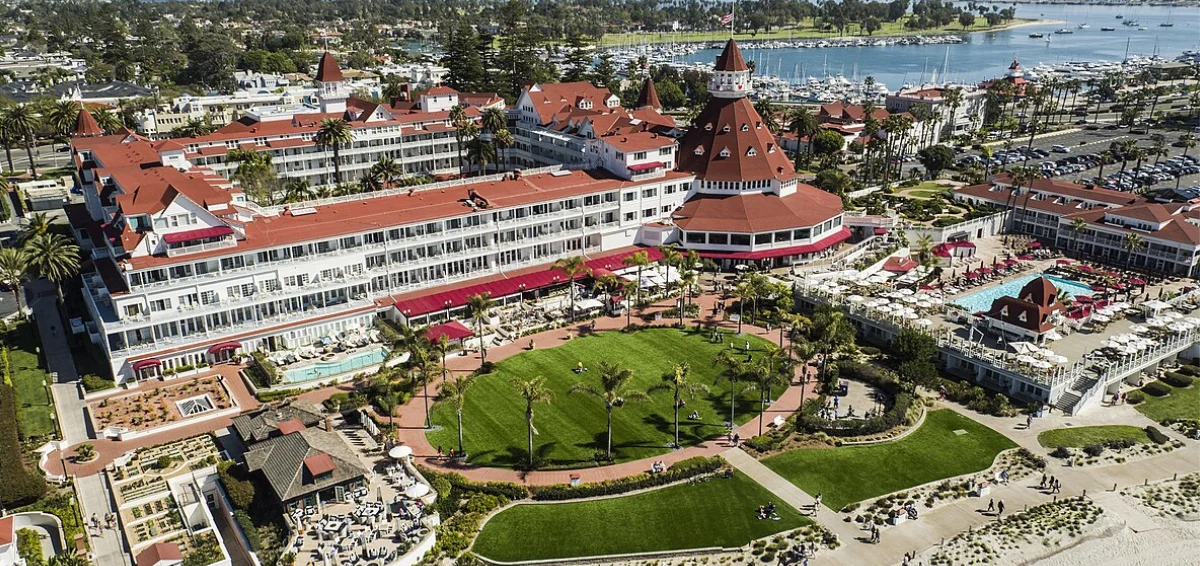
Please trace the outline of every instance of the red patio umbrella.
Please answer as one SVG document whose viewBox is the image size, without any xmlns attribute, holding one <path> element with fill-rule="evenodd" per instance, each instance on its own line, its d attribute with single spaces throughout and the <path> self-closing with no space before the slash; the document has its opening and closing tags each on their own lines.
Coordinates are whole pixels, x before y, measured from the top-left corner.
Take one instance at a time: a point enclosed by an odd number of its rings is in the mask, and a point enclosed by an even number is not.
<svg viewBox="0 0 1200 566">
<path fill-rule="evenodd" d="M 1069 265 L 1072 263 L 1070 259 L 1059 259 L 1055 261 L 1057 265 Z"/>
<path fill-rule="evenodd" d="M 1036 241 L 1031 241 L 1028 245 L 1029 248 L 1039 248 L 1042 246 L 1041 242 L 1034 240 Z"/>
<path fill-rule="evenodd" d="M 1092 303 L 1093 301 L 1092 297 L 1084 295 L 1079 295 L 1074 298 L 1075 301 L 1079 303 Z"/>
<path fill-rule="evenodd" d="M 1133 279 L 1128 282 L 1132 285 L 1138 286 L 1142 286 L 1146 285 L 1146 281 L 1145 281 L 1141 279 Z"/>
<path fill-rule="evenodd" d="M 1092 285 L 1090 290 L 1097 292 L 1104 292 L 1108 289 L 1103 285 Z"/>
<path fill-rule="evenodd" d="M 992 269 L 988 267 L 983 267 L 979 269 L 979 272 L 983 274 L 987 274 L 992 273 Z"/>
<path fill-rule="evenodd" d="M 972 271 L 967 273 L 966 276 L 969 279 L 975 279 L 979 278 L 980 274 L 976 272 Z"/>
</svg>

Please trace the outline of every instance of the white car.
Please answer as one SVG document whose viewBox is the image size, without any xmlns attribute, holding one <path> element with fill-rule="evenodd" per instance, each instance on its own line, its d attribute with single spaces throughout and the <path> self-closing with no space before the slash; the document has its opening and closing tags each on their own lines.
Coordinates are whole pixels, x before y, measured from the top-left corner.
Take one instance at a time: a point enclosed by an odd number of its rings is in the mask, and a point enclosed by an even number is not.
<svg viewBox="0 0 1200 566">
<path fill-rule="evenodd" d="M 1068 153 L 1071 151 L 1067 147 L 1060 145 L 1055 145 L 1051 147 L 1051 151 L 1058 153 Z"/>
</svg>

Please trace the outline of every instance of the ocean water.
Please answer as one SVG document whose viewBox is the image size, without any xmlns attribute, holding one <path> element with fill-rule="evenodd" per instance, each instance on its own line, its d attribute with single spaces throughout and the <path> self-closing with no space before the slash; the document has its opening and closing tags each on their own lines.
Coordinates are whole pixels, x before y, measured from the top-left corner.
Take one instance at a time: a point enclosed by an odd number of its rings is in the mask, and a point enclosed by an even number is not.
<svg viewBox="0 0 1200 566">
<path fill-rule="evenodd" d="M 968 34 L 961 45 L 933 45 L 766 49 L 755 49 L 750 42 L 742 46 L 745 57 L 756 62 L 761 70 L 783 77 L 818 77 L 840 74 L 861 79 L 870 75 L 893 91 L 907 83 L 917 84 L 932 77 L 935 71 L 940 81 L 946 77 L 957 82 L 976 82 L 1003 75 L 1014 58 L 1026 68 L 1069 61 L 1122 60 L 1127 55 L 1161 55 L 1170 60 L 1184 51 L 1200 49 L 1200 8 L 1133 6 L 1029 5 L 1017 5 L 1017 17 L 1053 20 L 1066 22 L 1025 26 L 994 32 Z M 716 49 L 706 49 L 685 57 L 688 62 L 713 62 L 719 53 Z M 1133 18 L 1149 29 L 1143 31 L 1120 24 Z M 1054 35 L 1053 31 L 1066 27 L 1075 31 L 1069 35 Z M 1051 40 L 1028 38 L 1034 32 L 1046 34 Z M 1090 30 L 1075 29 L 1081 23 L 1090 24 Z M 1102 32 L 1100 27 L 1116 27 L 1116 32 Z M 1159 27 L 1161 22 L 1173 22 L 1174 27 Z M 948 59 L 948 73 L 941 68 Z M 1120 13 L 1126 20 L 1115 19 Z"/>
</svg>

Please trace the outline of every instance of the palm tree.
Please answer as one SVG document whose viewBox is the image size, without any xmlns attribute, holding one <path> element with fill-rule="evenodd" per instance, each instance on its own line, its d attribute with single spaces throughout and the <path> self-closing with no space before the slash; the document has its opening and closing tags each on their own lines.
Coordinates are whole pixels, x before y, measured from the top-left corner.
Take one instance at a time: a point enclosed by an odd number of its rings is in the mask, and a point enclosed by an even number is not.
<svg viewBox="0 0 1200 566">
<path fill-rule="evenodd" d="M 501 129 L 495 133 L 493 142 L 497 152 L 501 170 L 507 170 L 507 165 L 505 159 L 505 149 L 512 147 L 515 143 L 515 139 L 508 129 Z"/>
<path fill-rule="evenodd" d="M 485 140 L 481 137 L 477 137 L 467 142 L 467 156 L 468 162 L 473 163 L 479 167 L 479 175 L 483 175 L 487 173 L 487 166 L 495 161 L 495 157 L 496 153 L 494 144 Z"/>
<path fill-rule="evenodd" d="M 929 267 L 937 261 L 933 254 L 933 249 L 934 245 L 932 237 L 928 234 L 922 234 L 917 238 L 916 247 L 919 262 L 924 266 Z"/>
<path fill-rule="evenodd" d="M 194 118 L 190 119 L 183 125 L 172 131 L 173 137 L 200 137 L 208 135 L 214 132 L 215 128 L 212 124 L 208 116 L 201 118 Z"/>
<path fill-rule="evenodd" d="M 487 133 L 489 142 L 496 133 L 507 128 L 507 117 L 505 111 L 495 107 L 485 109 L 482 118 L 482 127 Z"/>
<path fill-rule="evenodd" d="M 103 131 L 107 134 L 111 134 L 119 129 L 124 125 L 118 115 L 112 111 L 106 108 L 100 108 L 92 112 L 92 116 Z"/>
<path fill-rule="evenodd" d="M 640 291 L 640 282 L 636 281 L 632 281 L 622 280 L 621 289 L 626 298 L 627 329 L 631 326 L 632 309 L 633 305 L 629 298 Z"/>
<path fill-rule="evenodd" d="M 668 389 L 673 392 L 674 430 L 674 448 L 680 448 L 679 418 L 679 410 L 684 396 L 691 398 L 695 396 L 697 392 L 708 392 L 709 388 L 705 385 L 700 383 L 694 383 L 690 381 L 690 365 L 685 362 L 680 362 L 673 365 L 672 370 L 663 374 L 662 379 L 663 383 L 652 390 Z"/>
<path fill-rule="evenodd" d="M 591 269 L 587 267 L 585 258 L 579 256 L 572 256 L 559 259 L 553 263 L 552 268 L 562 271 L 567 275 L 567 280 L 570 304 L 570 317 L 571 321 L 575 321 L 575 312 L 574 308 L 575 304 L 575 279 L 581 275 L 591 276 Z"/>
<path fill-rule="evenodd" d="M 457 420 L 458 453 L 464 454 L 463 430 L 463 411 L 466 401 L 466 393 L 475 382 L 476 377 L 472 375 L 466 375 L 453 380 L 443 380 L 439 394 L 440 400 L 450 403 L 455 409 Z"/>
<path fill-rule="evenodd" d="M 436 375 L 442 371 L 439 363 L 433 359 L 425 358 L 418 363 L 412 365 L 414 372 L 414 380 L 419 374 L 422 388 L 425 416 L 425 428 L 428 429 L 432 428 L 430 413 L 428 387 L 431 375 Z"/>
<path fill-rule="evenodd" d="M 78 273 L 80 265 L 79 247 L 71 242 L 66 236 L 56 233 L 46 233 L 31 238 L 24 246 L 31 270 L 40 276 L 57 284 Z"/>
<path fill-rule="evenodd" d="M 792 341 L 791 348 L 791 353 L 796 357 L 796 361 L 802 368 L 806 368 L 809 362 L 817 356 L 818 352 L 818 344 L 804 339 L 801 339 Z M 802 380 L 801 395 L 802 400 L 804 397 L 804 391 L 805 381 Z"/>
<path fill-rule="evenodd" d="M 806 107 L 798 107 L 792 110 L 789 120 L 789 129 L 796 133 L 798 139 L 810 138 L 820 131 L 820 124 L 816 117 Z M 810 143 L 806 150 L 806 162 L 811 159 L 812 151 L 812 147 Z"/>
<path fill-rule="evenodd" d="M 1072 251 L 1078 254 L 1078 241 L 1080 237 L 1088 228 L 1088 223 L 1082 218 L 1076 217 L 1071 221 L 1070 229 L 1073 235 Z"/>
<path fill-rule="evenodd" d="M 1105 166 L 1114 162 L 1113 152 L 1108 148 L 1097 153 L 1099 163 L 1099 167 L 1096 178 L 1101 180 L 1103 177 L 1103 170 Z"/>
<path fill-rule="evenodd" d="M 1134 256 L 1146 248 L 1146 243 L 1142 236 L 1133 232 L 1129 232 L 1125 237 L 1122 243 L 1122 247 L 1127 251 L 1126 268 L 1129 269 L 1132 265 Z"/>
<path fill-rule="evenodd" d="M 603 361 L 599 364 L 599 377 L 601 386 L 598 388 L 592 385 L 584 384 L 575 384 L 569 389 L 569 393 L 585 393 L 598 398 L 602 401 L 607 414 L 606 453 L 608 459 L 612 461 L 612 422 L 614 409 L 622 407 L 626 402 L 648 400 L 649 396 L 646 392 L 630 389 L 629 384 L 633 376 L 631 370 Z"/>
<path fill-rule="evenodd" d="M 1181 155 L 1186 158 L 1191 148 L 1197 147 L 1197 139 L 1195 135 L 1190 133 L 1185 133 L 1180 135 L 1177 143 L 1183 146 L 1184 150 Z"/>
<path fill-rule="evenodd" d="M 15 168 L 12 156 L 12 148 L 17 145 L 16 140 L 8 129 L 3 124 L 2 114 L 0 114 L 0 145 L 3 146 L 8 166 L 8 171 L 15 172 Z"/>
<path fill-rule="evenodd" d="M 553 402 L 553 392 L 547 387 L 545 378 L 539 375 L 532 378 L 513 377 L 511 381 L 512 386 L 516 388 L 519 396 L 526 402 L 525 414 L 528 434 L 528 469 L 534 469 L 534 436 L 536 432 L 533 422 L 535 404 L 543 403 L 547 404 Z"/>
<path fill-rule="evenodd" d="M 463 166 L 463 143 L 466 138 L 464 130 L 464 125 L 470 122 L 465 112 L 466 106 L 460 104 L 450 109 L 449 114 L 449 118 L 455 129 L 456 144 L 458 155 L 458 164 L 461 169 Z"/>
<path fill-rule="evenodd" d="M 692 291 L 698 280 L 697 272 L 688 268 L 680 272 L 679 282 L 687 297 L 686 304 L 681 300 L 679 312 L 679 323 L 683 325 L 685 306 L 691 306 L 692 302 Z"/>
<path fill-rule="evenodd" d="M 739 313 L 737 332 L 739 336 L 742 334 L 742 322 L 744 318 L 744 306 L 747 300 L 751 300 L 755 293 L 753 288 L 749 281 L 743 281 L 734 288 L 732 295 L 738 299 Z"/>
<path fill-rule="evenodd" d="M 814 320 L 814 334 L 819 337 L 823 346 L 821 370 L 821 379 L 824 380 L 829 363 L 830 356 L 837 351 L 854 344 L 856 329 L 843 310 L 823 304 L 815 313 Z"/>
<path fill-rule="evenodd" d="M 736 408 L 737 386 L 738 382 L 741 377 L 746 376 L 750 373 L 750 364 L 738 358 L 740 355 L 736 349 L 731 348 L 729 349 L 722 349 L 717 355 L 713 363 L 726 367 L 725 374 L 730 382 L 730 416 L 729 427 L 731 430 L 736 427 Z"/>
<path fill-rule="evenodd" d="M 30 215 L 26 225 L 18 234 L 18 242 L 22 244 L 37 236 L 40 236 L 49 232 L 51 222 L 47 214 L 43 212 L 38 212 Z"/>
<path fill-rule="evenodd" d="M 59 100 L 48 106 L 43 113 L 43 119 L 47 125 L 56 136 L 60 136 L 65 139 L 69 139 L 70 135 L 75 127 L 81 112 L 81 106 L 73 100 Z"/>
<path fill-rule="evenodd" d="M 63 552 L 50 557 L 47 562 L 48 566 L 88 566 L 88 561 L 78 554 L 71 552 Z M 81 450 L 85 446 L 91 447 L 91 445 L 80 445 Z M 94 448 L 91 449 L 94 453 Z"/>
<path fill-rule="evenodd" d="M 347 121 L 340 118 L 326 118 L 321 121 L 313 139 L 316 145 L 327 151 L 332 148 L 335 183 L 341 183 L 340 158 L 340 147 L 353 143 L 354 135 Z"/>
<path fill-rule="evenodd" d="M 641 286 L 642 272 L 644 267 L 650 264 L 649 255 L 644 251 L 640 251 L 627 256 L 622 260 L 622 264 L 627 267 L 637 267 L 637 290 L 636 303 L 641 304 Z"/>
<path fill-rule="evenodd" d="M 312 188 L 307 179 L 290 179 L 285 186 L 285 201 L 291 203 L 298 202 L 302 202 L 314 196 Z"/>
<path fill-rule="evenodd" d="M 38 176 L 32 150 L 36 133 L 39 126 L 39 120 L 32 107 L 27 104 L 17 104 L 6 109 L 0 119 L 0 127 L 8 132 L 8 137 L 19 142 L 24 146 L 33 178 L 37 180 Z"/>
<path fill-rule="evenodd" d="M 753 363 L 749 365 L 747 374 L 752 381 L 755 389 L 759 390 L 760 400 L 760 414 L 758 435 L 763 435 L 763 422 L 765 418 L 765 410 L 774 386 L 789 384 L 791 379 L 785 379 L 785 372 L 788 360 L 782 356 L 782 350 L 768 344 L 767 352 Z"/>
<path fill-rule="evenodd" d="M 666 293 L 669 295 L 671 291 L 671 282 L 670 278 L 671 268 L 679 265 L 682 261 L 683 257 L 674 244 L 663 245 L 658 248 L 661 252 L 663 256 L 662 260 L 663 264 L 667 266 L 666 272 L 665 285 Z"/>
<path fill-rule="evenodd" d="M 5 248 L 0 250 L 0 281 L 11 287 L 17 311 L 21 311 L 20 293 L 22 286 L 22 281 L 25 277 L 29 269 L 29 258 L 22 248 Z"/>
<path fill-rule="evenodd" d="M 383 157 L 371 167 L 372 171 L 378 174 L 383 188 L 390 188 L 394 182 L 403 176 L 404 172 L 402 166 L 395 160 L 389 157 Z"/>
<path fill-rule="evenodd" d="M 483 322 L 490 316 L 490 310 L 496 306 L 496 303 L 490 299 L 490 294 L 486 292 L 469 296 L 467 304 L 468 309 L 476 326 L 476 332 L 480 343 L 481 365 L 481 369 L 486 363 L 486 346 L 483 337 Z"/>
</svg>

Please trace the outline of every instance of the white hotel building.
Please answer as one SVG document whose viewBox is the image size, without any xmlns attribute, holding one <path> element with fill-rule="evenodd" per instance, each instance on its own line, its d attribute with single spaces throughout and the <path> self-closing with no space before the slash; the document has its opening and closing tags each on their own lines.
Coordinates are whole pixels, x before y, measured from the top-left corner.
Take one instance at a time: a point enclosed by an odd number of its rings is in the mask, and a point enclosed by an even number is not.
<svg viewBox="0 0 1200 566">
<path fill-rule="evenodd" d="M 796 181 L 794 170 L 748 101 L 749 71 L 732 41 L 719 60 L 712 84 L 713 103 L 701 116 L 711 122 L 688 133 L 681 142 L 634 122 L 590 141 L 596 160 L 590 170 L 549 169 L 482 177 L 276 207 L 255 206 L 226 176 L 217 157 L 246 139 L 233 132 L 251 134 L 256 151 L 275 151 L 302 150 L 307 148 L 311 115 L 298 115 L 274 123 L 244 119 L 209 137 L 155 142 L 130 134 L 76 138 L 72 144 L 86 203 L 67 208 L 75 235 L 91 256 L 83 277 L 89 336 L 107 353 L 118 382 L 159 375 L 164 369 L 226 360 L 234 352 L 298 347 L 335 334 L 352 324 L 369 325 L 380 315 L 416 326 L 462 315 L 467 295 L 484 292 L 499 300 L 515 300 L 567 282 L 550 264 L 563 256 L 583 255 L 593 268 L 620 269 L 622 259 L 642 246 L 676 242 L 720 260 L 802 262 L 847 239 L 837 198 Z M 355 147 L 371 128 L 392 128 L 385 141 L 365 144 L 376 152 L 407 151 L 409 135 L 425 135 L 446 102 L 426 101 L 404 121 L 382 106 L 365 109 L 360 101 L 345 102 L 326 68 L 318 89 L 329 96 L 324 115 L 354 116 Z M 775 209 L 769 222 L 760 224 L 753 215 L 765 208 Z M 291 174 L 320 177 L 325 171 L 315 168 Z M 454 135 L 444 123 L 432 130 Z M 726 244 L 716 242 L 715 233 L 727 234 Z"/>
</svg>

